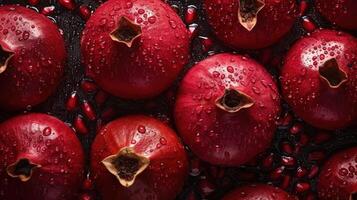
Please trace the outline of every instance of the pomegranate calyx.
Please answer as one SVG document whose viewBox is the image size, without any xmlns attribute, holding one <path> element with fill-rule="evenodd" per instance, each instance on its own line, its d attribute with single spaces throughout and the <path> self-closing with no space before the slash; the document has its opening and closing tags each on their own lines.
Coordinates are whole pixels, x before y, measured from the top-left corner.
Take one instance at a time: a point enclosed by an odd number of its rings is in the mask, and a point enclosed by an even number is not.
<svg viewBox="0 0 357 200">
<path fill-rule="evenodd" d="M 323 65 L 319 67 L 319 73 L 321 78 L 327 82 L 330 88 L 337 88 L 341 86 L 344 82 L 347 82 L 348 78 L 347 74 L 340 68 L 335 58 L 334 58 L 327 60 Z"/>
<path fill-rule="evenodd" d="M 121 185 L 125 187 L 129 187 L 134 184 L 136 177 L 144 171 L 148 166 L 150 162 L 151 161 L 147 158 L 143 156 L 136 154 L 133 149 L 129 147 L 125 147 L 120 150 L 117 154 L 111 155 L 102 160 L 102 162 L 109 172 L 111 173 L 117 178 Z"/>
<path fill-rule="evenodd" d="M 216 106 L 221 109 L 225 111 L 230 113 L 234 113 L 238 112 L 243 109 L 253 107 L 254 103 L 253 99 L 248 95 L 240 91 L 233 89 L 226 89 L 223 95 L 216 100 Z"/>
<path fill-rule="evenodd" d="M 7 69 L 8 65 L 8 64 L 10 60 L 14 55 L 14 52 L 12 52 L 6 49 L 0 44 L 0 74 L 4 72 Z"/>
<path fill-rule="evenodd" d="M 141 26 L 135 23 L 126 17 L 124 16 L 122 16 L 119 21 L 118 25 L 117 26 L 110 34 L 110 36 L 113 41 L 121 43 L 126 45 L 128 48 L 132 47 L 133 43 L 138 39 L 139 39 L 142 33 L 142 31 Z"/>
<path fill-rule="evenodd" d="M 246 30 L 251 31 L 256 26 L 258 15 L 259 12 L 264 8 L 265 4 L 264 0 L 239 0 L 238 18 L 239 22 Z"/>
<path fill-rule="evenodd" d="M 21 158 L 14 163 L 8 166 L 7 169 L 7 174 L 11 177 L 15 178 L 19 178 L 22 182 L 25 182 L 31 179 L 33 172 L 34 169 L 39 168 L 42 166 L 37 164 L 32 163 L 29 159 L 25 158 Z"/>
</svg>

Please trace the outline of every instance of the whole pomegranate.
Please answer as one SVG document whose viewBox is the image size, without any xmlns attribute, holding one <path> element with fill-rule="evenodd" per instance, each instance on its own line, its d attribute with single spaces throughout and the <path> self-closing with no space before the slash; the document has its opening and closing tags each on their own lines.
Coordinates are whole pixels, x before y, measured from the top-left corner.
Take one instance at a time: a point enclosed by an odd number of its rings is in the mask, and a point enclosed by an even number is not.
<svg viewBox="0 0 357 200">
<path fill-rule="evenodd" d="M 188 172 L 188 163 L 185 151 L 174 131 L 161 122 L 151 117 L 137 115 L 122 118 L 115 120 L 101 129 L 92 146 L 91 161 L 92 174 L 95 180 L 98 189 L 104 200 L 125 199 L 135 200 L 152 199 L 156 199 L 165 200 L 174 199 L 181 190 Z"/>
<path fill-rule="evenodd" d="M 0 200 L 73 200 L 77 198 L 76 194 L 80 188 L 83 176 L 84 158 L 82 147 L 73 130 L 64 123 L 56 118 L 45 114 L 28 114 L 15 117 L 0 124 Z"/>
<path fill-rule="evenodd" d="M 189 52 L 189 34 L 184 24 L 178 15 L 172 10 L 170 6 L 159 0 L 111 0 L 101 5 L 92 16 L 87 23 L 81 41 L 81 49 L 83 56 L 83 61 L 86 68 L 87 75 L 91 77 L 106 91 L 116 96 L 129 99 L 134 99 L 149 98 L 158 95 L 171 85 L 184 65 L 188 62 Z"/>
<path fill-rule="evenodd" d="M 320 30 L 296 42 L 289 51 L 285 59 L 285 63 L 281 71 L 282 92 L 286 100 L 297 114 L 308 123 L 316 127 L 324 129 L 336 129 L 345 127 L 352 124 L 356 119 L 357 95 L 357 40 L 351 36 L 345 33 L 328 30 Z"/>
<path fill-rule="evenodd" d="M 331 156 L 327 162 L 324 165 L 320 173 L 317 184 L 318 195 L 320 200 L 334 200 L 338 199 L 345 200 L 352 200 L 357 199 L 357 147 L 353 147 L 339 152 Z"/>
<path fill-rule="evenodd" d="M 341 27 L 348 29 L 352 29 L 357 30 L 357 1 L 355 0 L 315 0 L 316 7 L 319 12 L 326 18 L 333 23 L 334 23 Z"/>
<path fill-rule="evenodd" d="M 53 22 L 43 15 L 39 14 L 32 10 L 21 6 L 10 5 L 0 7 L 0 84 L 0 108 L 8 110 L 17 110 L 40 104 L 53 94 L 62 77 L 64 71 L 66 56 L 64 42 L 58 28 Z"/>
<path fill-rule="evenodd" d="M 269 46 L 275 43 L 285 35 L 290 30 L 293 25 L 297 15 L 297 8 L 295 0 L 204 0 L 204 5 L 208 18 L 208 20 L 216 36 L 228 46 L 238 49 L 257 49 Z M 270 35 L 267 37 L 267 32 Z"/>
<path fill-rule="evenodd" d="M 258 185 L 252 185 L 242 186 L 236 189 L 225 196 L 224 196 L 222 200 L 256 200 L 260 199 L 265 200 L 297 200 L 297 198 L 293 196 L 278 188 L 268 185 L 260 184 L 256 184 Z"/>
<path fill-rule="evenodd" d="M 199 158 L 212 164 L 232 166 L 240 165 L 250 160 L 263 151 L 269 146 L 274 134 L 276 127 L 275 120 L 280 110 L 280 101 L 277 87 L 270 74 L 259 64 L 253 60 L 239 55 L 225 53 L 212 56 L 196 64 L 187 74 L 184 78 L 179 89 L 174 113 L 177 128 L 184 141 Z"/>
</svg>

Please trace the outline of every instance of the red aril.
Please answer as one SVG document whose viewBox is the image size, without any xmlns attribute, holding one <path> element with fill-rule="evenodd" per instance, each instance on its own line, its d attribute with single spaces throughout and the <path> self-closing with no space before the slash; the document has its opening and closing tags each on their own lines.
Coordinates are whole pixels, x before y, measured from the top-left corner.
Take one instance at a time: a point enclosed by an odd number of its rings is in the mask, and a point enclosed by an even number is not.
<svg viewBox="0 0 357 200">
<path fill-rule="evenodd" d="M 345 33 L 328 30 L 320 30 L 304 38 L 297 41 L 289 51 L 285 59 L 285 63 L 281 71 L 282 92 L 286 100 L 298 116 L 305 120 L 308 123 L 319 128 L 332 130 L 345 127 L 351 125 L 356 120 L 357 94 L 357 40 L 351 36 Z"/>
<path fill-rule="evenodd" d="M 105 90 L 115 96 L 130 99 L 138 99 L 154 97 L 162 92 L 172 84 L 183 67 L 188 62 L 189 52 L 189 33 L 184 24 L 177 14 L 173 11 L 171 7 L 160 0 L 112 0 L 104 3 L 95 11 L 88 21 L 81 40 L 81 49 L 83 56 L 83 61 L 86 68 L 87 75 L 91 77 Z"/>
<path fill-rule="evenodd" d="M 291 28 L 298 14 L 297 4 L 295 0 L 215 0 L 204 0 L 204 6 L 208 17 L 208 21 L 219 39 L 229 46 L 238 49 L 257 49 L 269 46 L 275 43 L 283 37 Z M 268 32 L 270 36 L 266 36 Z"/>
</svg>

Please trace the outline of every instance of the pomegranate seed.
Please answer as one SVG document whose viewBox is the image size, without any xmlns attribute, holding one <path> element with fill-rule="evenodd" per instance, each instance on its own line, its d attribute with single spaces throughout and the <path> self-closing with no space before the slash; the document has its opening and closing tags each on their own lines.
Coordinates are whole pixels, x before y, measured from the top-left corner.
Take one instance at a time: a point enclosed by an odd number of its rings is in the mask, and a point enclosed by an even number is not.
<svg viewBox="0 0 357 200">
<path fill-rule="evenodd" d="M 88 20 L 91 15 L 91 11 L 88 6 L 84 5 L 81 5 L 79 8 L 79 13 L 82 18 L 82 19 L 87 20 Z"/>
<path fill-rule="evenodd" d="M 97 90 L 97 86 L 94 82 L 87 80 L 83 80 L 81 83 L 81 87 L 84 92 L 88 93 L 93 92 Z"/>
<path fill-rule="evenodd" d="M 79 199 L 82 200 L 93 200 L 94 199 L 90 194 L 86 193 L 83 194 L 82 193 Z"/>
<path fill-rule="evenodd" d="M 297 178 L 301 178 L 305 176 L 306 176 L 307 172 L 307 169 L 303 168 L 304 167 L 299 166 L 296 171 L 296 176 Z"/>
<path fill-rule="evenodd" d="M 177 13 L 179 14 L 179 6 L 175 5 L 171 5 L 172 9 Z"/>
<path fill-rule="evenodd" d="M 322 161 L 326 156 L 324 152 L 322 151 L 316 151 L 312 152 L 308 154 L 308 161 Z"/>
<path fill-rule="evenodd" d="M 189 35 L 190 33 L 190 38 L 191 40 L 196 37 L 197 37 L 199 31 L 198 28 L 198 24 L 193 23 L 195 24 L 190 24 L 188 27 Z"/>
<path fill-rule="evenodd" d="M 310 178 L 310 179 L 314 177 L 318 174 L 319 170 L 319 167 L 317 165 L 313 165 L 310 170 L 309 175 L 308 173 L 308 178 Z"/>
<path fill-rule="evenodd" d="M 281 147 L 282 151 L 288 154 L 292 154 L 293 152 L 293 147 L 287 142 L 283 142 L 281 145 Z"/>
<path fill-rule="evenodd" d="M 65 8 L 69 10 L 74 10 L 76 6 L 75 2 L 73 1 L 75 0 L 58 0 L 59 4 Z"/>
<path fill-rule="evenodd" d="M 105 92 L 101 90 L 99 91 L 98 91 L 95 97 L 95 100 L 98 106 L 100 106 L 105 103 L 105 102 L 107 99 L 109 95 Z"/>
<path fill-rule="evenodd" d="M 92 121 L 96 119 L 96 115 L 92 107 L 87 101 L 83 101 L 82 106 L 81 106 L 84 113 L 88 119 Z"/>
<path fill-rule="evenodd" d="M 291 176 L 287 175 L 286 175 L 282 177 L 284 178 L 283 179 L 280 185 L 281 188 L 283 189 L 287 189 L 289 187 L 291 180 Z"/>
<path fill-rule="evenodd" d="M 310 185 L 309 183 L 299 182 L 297 183 L 295 188 L 296 192 L 301 193 L 305 192 L 310 190 Z"/>
<path fill-rule="evenodd" d="M 269 155 L 264 159 L 263 159 L 262 163 L 262 167 L 266 169 L 270 169 L 272 167 L 274 159 L 274 154 L 272 153 Z"/>
<path fill-rule="evenodd" d="M 193 176 L 198 176 L 201 172 L 201 163 L 199 159 L 193 158 L 191 161 L 190 171 L 190 175 Z"/>
<path fill-rule="evenodd" d="M 294 151 L 295 154 L 299 154 L 301 151 L 301 147 L 302 149 L 301 144 L 297 143 L 295 146 Z"/>
<path fill-rule="evenodd" d="M 47 16 L 53 14 L 55 10 L 55 6 L 46 6 L 48 7 L 44 7 L 41 11 L 42 14 Z"/>
<path fill-rule="evenodd" d="M 78 105 L 78 98 L 77 93 L 75 90 L 68 99 L 66 105 L 66 107 L 67 111 L 71 111 L 75 110 Z"/>
<path fill-rule="evenodd" d="M 194 22 L 197 18 L 197 7 L 193 5 L 189 5 L 186 11 L 185 18 L 185 22 L 188 24 L 190 24 Z"/>
<path fill-rule="evenodd" d="M 83 190 L 92 190 L 93 188 L 93 182 L 90 178 L 86 178 L 83 182 L 82 187 Z"/>
<path fill-rule="evenodd" d="M 304 15 L 305 14 L 306 10 L 308 7 L 308 2 L 306 0 L 302 0 L 299 5 L 299 12 L 300 16 Z"/>
<path fill-rule="evenodd" d="M 299 143 L 301 146 L 304 146 L 308 144 L 310 139 L 308 135 L 304 133 L 303 132 L 300 136 Z"/>
<path fill-rule="evenodd" d="M 39 0 L 28 0 L 28 3 L 31 5 L 36 5 L 41 1 Z"/>
<path fill-rule="evenodd" d="M 80 115 L 78 115 L 74 120 L 74 127 L 77 133 L 79 133 L 83 135 L 87 135 L 88 134 L 88 130 L 86 126 L 82 116 Z"/>
<path fill-rule="evenodd" d="M 303 26 L 306 31 L 310 33 L 311 32 L 312 32 L 316 29 L 316 25 L 306 16 L 303 16 L 302 18 L 303 22 Z"/>
<path fill-rule="evenodd" d="M 294 124 L 290 129 L 290 133 L 294 135 L 296 135 L 302 131 L 303 129 L 302 125 L 298 123 Z"/>
<path fill-rule="evenodd" d="M 213 184 L 206 179 L 202 179 L 201 181 L 200 179 L 199 185 L 198 185 L 200 193 L 204 196 L 207 196 L 214 192 L 216 188 L 215 187 Z"/>
<path fill-rule="evenodd" d="M 277 124 L 279 126 L 288 126 L 291 122 L 293 118 L 291 114 L 289 113 L 285 113 L 283 116 L 278 119 Z"/>
<path fill-rule="evenodd" d="M 281 178 L 283 173 L 284 173 L 285 167 L 286 166 L 281 166 L 275 169 L 275 170 L 271 172 L 270 176 L 272 180 L 277 180 Z"/>
<path fill-rule="evenodd" d="M 282 164 L 285 166 L 295 166 L 296 162 L 295 158 L 288 156 L 282 156 L 281 159 Z"/>
<path fill-rule="evenodd" d="M 101 114 L 103 120 L 106 121 L 108 121 L 113 118 L 116 114 L 117 113 L 115 109 L 111 107 L 108 108 L 102 112 L 102 116 Z"/>
<path fill-rule="evenodd" d="M 313 139 L 316 144 L 321 144 L 330 140 L 332 137 L 330 133 L 322 131 L 318 132 L 315 136 L 314 139 Z"/>
<path fill-rule="evenodd" d="M 210 38 L 202 36 L 199 36 L 200 40 L 201 40 L 202 48 L 204 52 L 208 52 L 212 47 L 213 46 L 213 42 Z"/>
</svg>

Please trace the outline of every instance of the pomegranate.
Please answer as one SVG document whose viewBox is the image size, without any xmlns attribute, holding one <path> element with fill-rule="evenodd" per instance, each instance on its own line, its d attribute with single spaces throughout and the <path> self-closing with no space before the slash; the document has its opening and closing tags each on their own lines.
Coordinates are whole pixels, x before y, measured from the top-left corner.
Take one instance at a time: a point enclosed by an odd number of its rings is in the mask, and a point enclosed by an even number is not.
<svg viewBox="0 0 357 200">
<path fill-rule="evenodd" d="M 291 29 L 298 14 L 297 4 L 295 0 L 212 0 L 205 0 L 204 5 L 208 18 L 208 20 L 216 36 L 228 46 L 238 49 L 257 49 L 269 46 L 275 43 L 283 37 Z M 267 37 L 267 32 L 270 35 Z"/>
<path fill-rule="evenodd" d="M 260 64 L 249 58 L 238 55 L 224 53 L 209 57 L 195 65 L 187 74 L 184 78 L 179 89 L 174 113 L 177 128 L 184 141 L 199 158 L 213 164 L 232 166 L 240 165 L 252 159 L 258 154 L 265 150 L 269 146 L 274 134 L 276 127 L 275 122 L 280 110 L 280 101 L 277 87 L 271 76 Z"/>
<path fill-rule="evenodd" d="M 133 99 L 149 98 L 158 95 L 171 85 L 184 65 L 188 62 L 189 52 L 189 33 L 184 24 L 177 14 L 171 8 L 171 7 L 160 0 L 112 0 L 101 5 L 92 16 L 87 23 L 81 41 L 81 49 L 86 70 L 88 76 L 92 77 L 102 88 L 113 95 L 124 98 Z"/>
<path fill-rule="evenodd" d="M 357 40 L 351 36 L 345 33 L 328 30 L 320 30 L 304 38 L 297 41 L 289 51 L 285 59 L 285 63 L 281 71 L 281 75 L 282 91 L 286 101 L 290 104 L 296 114 L 312 125 L 319 128 L 332 130 L 345 127 L 352 124 L 356 117 L 357 110 L 352 108 L 357 108 Z"/>
<path fill-rule="evenodd" d="M 315 0 L 316 7 L 319 12 L 326 18 L 330 21 L 341 27 L 348 29 L 352 29 L 357 30 L 357 1 L 353 0 L 327 0 L 329 1 L 323 0 Z"/>
<path fill-rule="evenodd" d="M 76 195 L 81 186 L 83 175 L 84 157 L 82 148 L 72 129 L 57 118 L 44 114 L 28 114 L 15 117 L 0 124 L 0 199 L 5 200 L 23 200 L 27 199 L 46 200 L 68 200 L 77 199 Z"/>
<path fill-rule="evenodd" d="M 269 200 L 297 200 L 297 198 L 293 196 L 278 188 L 268 185 L 262 184 L 258 184 L 256 185 L 252 185 L 242 186 L 236 189 L 225 196 L 224 196 L 222 200 L 256 200 L 260 199 Z"/>
<path fill-rule="evenodd" d="M 188 163 L 185 151 L 174 131 L 158 120 L 147 116 L 136 115 L 118 119 L 111 122 L 101 129 L 92 146 L 91 161 L 92 174 L 96 183 L 98 189 L 104 200 L 121 199 L 139 200 L 146 199 L 158 199 L 163 200 L 174 199 L 181 189 L 188 173 Z"/>
<path fill-rule="evenodd" d="M 65 61 L 66 56 L 64 42 L 57 26 L 45 16 L 34 11 L 20 6 L 10 5 L 10 6 L 0 6 L 0 95 L 0 108 L 8 110 L 17 110 L 36 105 L 46 100 L 55 90 L 60 81 L 64 71 Z"/>
<path fill-rule="evenodd" d="M 322 169 L 318 179 L 317 186 L 318 194 L 320 200 L 336 200 L 334 199 L 352 200 L 357 199 L 357 147 L 353 147 L 339 152 L 333 155 L 329 159 L 325 164 Z"/>
</svg>

